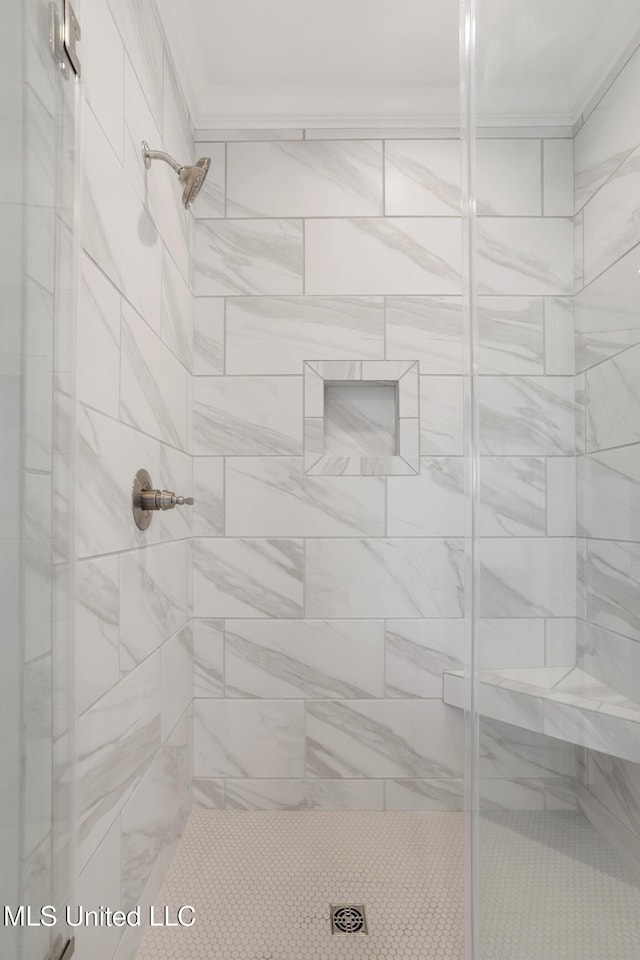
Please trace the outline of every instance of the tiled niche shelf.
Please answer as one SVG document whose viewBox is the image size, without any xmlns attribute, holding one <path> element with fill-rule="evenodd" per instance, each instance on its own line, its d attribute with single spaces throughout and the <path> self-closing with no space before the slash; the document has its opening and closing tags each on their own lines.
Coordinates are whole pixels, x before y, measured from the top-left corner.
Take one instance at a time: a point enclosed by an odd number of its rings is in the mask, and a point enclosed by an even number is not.
<svg viewBox="0 0 640 960">
<path fill-rule="evenodd" d="M 309 361 L 304 363 L 304 472 L 311 475 L 413 475 L 419 473 L 419 383 L 417 362 L 395 361 Z"/>
<path fill-rule="evenodd" d="M 577 667 L 542 667 L 544 668 L 480 670 L 479 675 L 479 710 L 481 715 L 566 741 L 636 763 L 640 763 L 640 706 Z M 452 671 L 444 674 L 444 702 L 455 707 L 465 708 L 465 673 Z"/>
</svg>

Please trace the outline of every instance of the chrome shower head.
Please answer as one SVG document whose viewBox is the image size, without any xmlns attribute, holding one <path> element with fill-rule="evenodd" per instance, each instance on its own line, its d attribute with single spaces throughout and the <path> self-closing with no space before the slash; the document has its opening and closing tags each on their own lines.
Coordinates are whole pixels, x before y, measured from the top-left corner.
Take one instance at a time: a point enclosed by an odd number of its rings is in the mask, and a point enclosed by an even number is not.
<svg viewBox="0 0 640 960">
<path fill-rule="evenodd" d="M 177 174 L 180 182 L 183 186 L 182 202 L 186 209 L 190 208 L 195 200 L 206 178 L 211 162 L 210 158 L 206 157 L 201 158 L 193 165 L 181 166 L 167 154 L 163 152 L 150 150 L 147 142 L 143 140 L 141 147 L 145 168 L 150 169 L 152 159 L 159 159 L 169 164 Z"/>
</svg>

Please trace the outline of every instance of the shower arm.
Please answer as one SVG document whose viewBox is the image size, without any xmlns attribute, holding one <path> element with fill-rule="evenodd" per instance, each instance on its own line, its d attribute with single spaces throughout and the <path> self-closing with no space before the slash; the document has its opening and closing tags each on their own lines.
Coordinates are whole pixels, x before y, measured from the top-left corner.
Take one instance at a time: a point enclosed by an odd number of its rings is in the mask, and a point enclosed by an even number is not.
<svg viewBox="0 0 640 960">
<path fill-rule="evenodd" d="M 142 146 L 142 150 L 145 166 L 148 170 L 150 168 L 152 160 L 157 159 L 162 160 L 170 165 L 179 176 L 184 166 L 179 164 L 169 155 L 163 151 L 150 150 L 147 142 L 143 141 Z"/>
</svg>

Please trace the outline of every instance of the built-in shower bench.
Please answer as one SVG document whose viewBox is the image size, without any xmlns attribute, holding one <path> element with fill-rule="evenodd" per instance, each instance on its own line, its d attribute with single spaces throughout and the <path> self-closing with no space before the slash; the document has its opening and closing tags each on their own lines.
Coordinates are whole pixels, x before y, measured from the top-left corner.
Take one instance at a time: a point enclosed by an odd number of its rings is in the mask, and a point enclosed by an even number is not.
<svg viewBox="0 0 640 960">
<path fill-rule="evenodd" d="M 478 698 L 481 715 L 634 762 L 640 763 L 640 705 L 630 701 L 617 691 L 576 667 L 544 667 L 523 669 L 484 669 L 479 671 Z M 465 679 L 462 671 L 444 673 L 444 702 L 455 707 L 465 708 Z"/>
</svg>

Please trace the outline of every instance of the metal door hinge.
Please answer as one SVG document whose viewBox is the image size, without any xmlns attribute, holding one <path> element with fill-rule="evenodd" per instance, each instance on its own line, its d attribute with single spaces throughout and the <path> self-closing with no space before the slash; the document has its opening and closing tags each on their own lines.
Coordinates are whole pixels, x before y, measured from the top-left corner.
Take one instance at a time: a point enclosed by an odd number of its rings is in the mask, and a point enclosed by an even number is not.
<svg viewBox="0 0 640 960">
<path fill-rule="evenodd" d="M 81 77 L 81 64 L 76 49 L 76 44 L 81 40 L 81 32 L 80 25 L 72 6 L 70 0 L 62 0 L 62 9 L 55 0 L 50 4 L 50 23 L 49 40 L 51 52 L 65 77 L 69 77 L 70 69 L 77 77 Z"/>
</svg>

